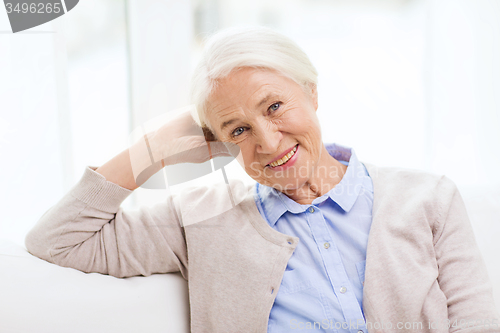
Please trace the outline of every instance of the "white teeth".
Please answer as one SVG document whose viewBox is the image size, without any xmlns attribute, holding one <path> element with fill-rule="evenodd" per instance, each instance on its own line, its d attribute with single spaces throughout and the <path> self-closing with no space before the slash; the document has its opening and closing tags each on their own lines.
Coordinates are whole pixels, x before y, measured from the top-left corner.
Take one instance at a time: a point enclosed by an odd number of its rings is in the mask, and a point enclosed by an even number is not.
<svg viewBox="0 0 500 333">
<path fill-rule="evenodd" d="M 272 163 L 270 163 L 270 166 L 275 167 L 281 165 L 285 163 L 293 156 L 296 151 L 297 146 L 295 146 L 292 151 L 288 153 L 288 154 L 284 156 L 280 159 Z"/>
</svg>

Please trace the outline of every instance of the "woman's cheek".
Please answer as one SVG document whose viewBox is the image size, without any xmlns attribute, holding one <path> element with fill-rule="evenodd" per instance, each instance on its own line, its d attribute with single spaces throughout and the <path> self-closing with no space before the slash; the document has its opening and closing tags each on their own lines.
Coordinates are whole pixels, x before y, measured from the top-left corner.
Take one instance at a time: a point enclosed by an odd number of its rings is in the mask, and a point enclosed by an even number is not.
<svg viewBox="0 0 500 333">
<path fill-rule="evenodd" d="M 298 109 L 289 110 L 291 111 L 287 112 L 287 116 L 283 118 L 283 122 L 288 126 L 298 126 L 299 128 L 304 126 L 304 122 L 309 123 L 310 123 L 311 120 L 309 115 L 306 110 L 301 109 L 297 108 Z"/>
<path fill-rule="evenodd" d="M 239 153 L 236 157 L 236 159 L 241 166 L 245 168 L 245 164 L 243 154 L 241 150 L 240 151 Z"/>
<path fill-rule="evenodd" d="M 240 164 L 249 174 L 256 168 L 257 164 L 260 166 L 259 162 L 254 160 L 254 152 L 252 149 L 251 145 L 243 143 L 239 144 L 240 151 L 239 155 L 236 158 Z"/>
</svg>

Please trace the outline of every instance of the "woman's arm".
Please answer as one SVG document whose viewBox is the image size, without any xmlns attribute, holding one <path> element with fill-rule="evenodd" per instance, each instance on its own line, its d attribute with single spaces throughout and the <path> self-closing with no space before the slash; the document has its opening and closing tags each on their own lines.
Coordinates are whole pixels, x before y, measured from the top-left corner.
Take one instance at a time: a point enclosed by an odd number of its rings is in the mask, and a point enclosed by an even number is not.
<svg viewBox="0 0 500 333">
<path fill-rule="evenodd" d="M 141 171 L 148 170 L 150 174 L 148 175 L 147 179 L 164 167 L 161 162 L 151 163 L 149 155 L 146 150 L 141 148 L 142 145 L 138 142 L 129 149 L 123 151 L 112 159 L 95 170 L 98 173 L 102 175 L 109 181 L 122 187 L 132 191 L 139 187 L 142 183 L 138 182 L 134 176 L 130 150 L 136 151 L 135 162 L 137 166 Z"/>
<path fill-rule="evenodd" d="M 151 207 L 142 207 L 136 211 L 124 211 L 119 205 L 133 192 L 106 180 L 102 175 L 94 171 L 94 167 L 87 167 L 80 181 L 57 203 L 46 212 L 26 236 L 25 243 L 29 252 L 43 259 L 61 266 L 74 268 L 86 272 L 95 272 L 120 277 L 140 275 L 148 276 L 155 273 L 163 273 L 179 271 L 187 278 L 187 258 L 184 233 L 175 202 L 175 197 Z"/>
<path fill-rule="evenodd" d="M 463 200 L 455 184 L 444 176 L 441 181 L 440 188 L 448 195 L 444 196 L 450 199 L 441 206 L 440 223 L 435 234 L 434 245 L 439 271 L 438 282 L 441 289 L 446 296 L 448 304 L 448 317 L 451 325 L 455 324 L 450 331 L 464 326 L 470 328 L 465 332 L 500 332 L 500 324 L 497 311 L 493 297 L 492 287 L 485 264 L 475 239 L 472 227 L 467 214 Z M 470 320 L 478 320 L 472 324 Z"/>
<path fill-rule="evenodd" d="M 171 196 L 163 202 L 151 207 L 144 207 L 136 211 L 125 211 L 119 206 L 135 189 L 165 165 L 189 161 L 194 162 L 207 160 L 212 156 L 203 138 L 181 130 L 179 122 L 163 127 L 147 137 L 150 150 L 141 140 L 98 168 L 87 167 L 80 181 L 57 203 L 44 214 L 25 238 L 25 243 L 29 252 L 43 259 L 61 266 L 70 267 L 87 272 L 95 272 L 121 277 L 180 271 L 187 279 L 187 260 L 185 236 L 179 216 L 175 196 Z M 222 155 L 226 154 L 220 146 L 215 154 Z M 180 119 L 185 123 L 188 118 Z"/>
</svg>

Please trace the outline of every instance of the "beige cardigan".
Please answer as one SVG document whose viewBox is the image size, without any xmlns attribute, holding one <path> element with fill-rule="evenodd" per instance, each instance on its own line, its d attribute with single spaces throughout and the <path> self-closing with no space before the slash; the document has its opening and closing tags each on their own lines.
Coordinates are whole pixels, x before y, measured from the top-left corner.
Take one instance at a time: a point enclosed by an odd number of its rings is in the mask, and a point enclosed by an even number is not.
<svg viewBox="0 0 500 333">
<path fill-rule="evenodd" d="M 124 211 L 119 205 L 133 192 L 108 181 L 92 167 L 87 167 L 80 181 L 55 205 L 46 212 L 26 237 L 26 246 L 29 252 L 49 262 L 87 272 L 96 272 L 121 277 L 180 271 L 189 284 L 192 332 L 266 332 L 269 315 L 288 261 L 299 240 L 272 229 L 259 213 L 253 198 L 253 186 L 245 185 L 240 181 L 231 181 L 231 191 L 237 199 L 236 206 L 215 217 L 206 219 L 206 214 L 216 210 L 223 211 L 229 200 L 226 185 L 192 188 L 161 203 L 134 211 Z M 364 162 L 373 181 L 374 188 L 373 219 L 368 241 L 363 299 L 363 306 L 369 332 L 500 332 L 498 317 L 486 268 L 477 246 L 462 199 L 454 183 L 446 177 L 409 169 L 378 167 Z M 395 329 L 404 325 L 421 325 L 419 329 Z M 461 329 L 460 324 L 475 319 L 468 329 Z M 457 326 L 445 328 L 447 318 Z M 481 326 L 487 319 L 490 327 Z"/>
</svg>

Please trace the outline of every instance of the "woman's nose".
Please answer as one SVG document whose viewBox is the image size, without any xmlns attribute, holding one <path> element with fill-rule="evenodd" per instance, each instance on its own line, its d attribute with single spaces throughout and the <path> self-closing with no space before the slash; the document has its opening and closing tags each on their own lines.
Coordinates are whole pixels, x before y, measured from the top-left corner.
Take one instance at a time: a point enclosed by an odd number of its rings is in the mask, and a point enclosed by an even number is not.
<svg viewBox="0 0 500 333">
<path fill-rule="evenodd" d="M 279 147 L 282 138 L 282 134 L 275 125 L 267 123 L 260 126 L 256 132 L 257 140 L 256 144 L 257 146 L 257 153 L 264 154 L 272 154 L 276 152 Z"/>
</svg>

